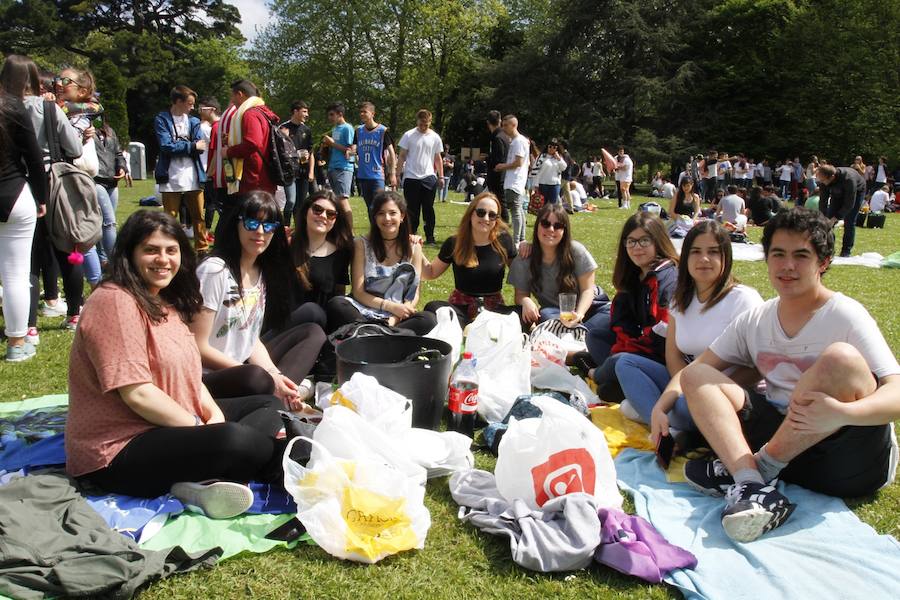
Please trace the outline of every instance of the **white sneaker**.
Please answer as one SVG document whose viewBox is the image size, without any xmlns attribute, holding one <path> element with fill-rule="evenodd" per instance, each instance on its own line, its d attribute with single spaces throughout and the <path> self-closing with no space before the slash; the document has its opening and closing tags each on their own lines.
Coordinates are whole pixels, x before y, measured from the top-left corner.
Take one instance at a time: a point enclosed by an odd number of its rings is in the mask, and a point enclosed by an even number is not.
<svg viewBox="0 0 900 600">
<path fill-rule="evenodd" d="M 41 315 L 45 317 L 55 317 L 66 316 L 68 308 L 67 304 L 63 299 L 59 299 L 54 306 L 44 302 L 41 307 Z"/>
<path fill-rule="evenodd" d="M 29 327 L 24 339 L 26 343 L 30 343 L 34 346 L 40 345 L 40 341 L 38 329 L 35 327 Z"/>
<path fill-rule="evenodd" d="M 253 503 L 253 494 L 248 486 L 232 482 L 219 481 L 201 483 L 193 482 L 179 482 L 172 485 L 170 493 L 191 509 L 195 510 L 212 519 L 228 519 L 242 514 L 248 510 Z"/>
<path fill-rule="evenodd" d="M 639 422 L 643 422 L 639 414 L 627 398 L 620 403 L 620 413 L 627 418 L 631 420 Z"/>
</svg>

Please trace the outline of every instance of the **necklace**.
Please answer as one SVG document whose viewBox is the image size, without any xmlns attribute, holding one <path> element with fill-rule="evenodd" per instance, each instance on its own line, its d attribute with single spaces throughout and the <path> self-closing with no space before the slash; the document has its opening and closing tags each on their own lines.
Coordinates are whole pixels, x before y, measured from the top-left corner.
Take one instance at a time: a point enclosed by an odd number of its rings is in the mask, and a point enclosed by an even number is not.
<svg viewBox="0 0 900 600">
<path fill-rule="evenodd" d="M 314 256 L 317 251 L 318 251 L 328 243 L 327 237 L 321 244 L 309 252 L 310 256 Z"/>
<path fill-rule="evenodd" d="M 396 241 L 397 240 L 399 236 L 395 236 L 394 238 L 383 238 L 382 237 L 383 241 L 388 242 Z"/>
</svg>

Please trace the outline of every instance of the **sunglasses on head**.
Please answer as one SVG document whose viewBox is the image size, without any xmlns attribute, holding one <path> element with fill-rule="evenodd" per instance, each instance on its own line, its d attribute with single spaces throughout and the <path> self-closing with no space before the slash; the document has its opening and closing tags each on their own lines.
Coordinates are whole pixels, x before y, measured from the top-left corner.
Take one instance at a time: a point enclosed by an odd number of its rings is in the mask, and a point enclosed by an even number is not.
<svg viewBox="0 0 900 600">
<path fill-rule="evenodd" d="M 491 221 L 495 221 L 499 216 L 497 212 L 482 208 L 476 208 L 474 211 L 478 218 L 483 218 L 487 217 Z"/>
<path fill-rule="evenodd" d="M 560 222 L 552 222 L 547 219 L 543 219 L 539 222 L 541 226 L 547 229 L 552 229 L 558 231 L 563 230 L 566 226 Z"/>
<path fill-rule="evenodd" d="M 310 208 L 314 215 L 319 216 L 324 214 L 327 220 L 335 220 L 337 215 L 338 214 L 336 210 L 330 209 L 318 204 L 312 204 Z"/>
<path fill-rule="evenodd" d="M 272 233 L 280 226 L 280 222 L 262 221 L 260 219 L 240 217 L 240 219 L 245 229 L 250 232 L 257 231 L 261 224 L 264 233 Z"/>
</svg>

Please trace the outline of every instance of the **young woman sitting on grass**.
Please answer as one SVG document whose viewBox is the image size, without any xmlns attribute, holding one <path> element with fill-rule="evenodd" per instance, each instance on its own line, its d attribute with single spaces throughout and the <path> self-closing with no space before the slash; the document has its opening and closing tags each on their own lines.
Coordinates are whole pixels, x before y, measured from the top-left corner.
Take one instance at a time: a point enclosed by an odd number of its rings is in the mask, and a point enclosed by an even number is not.
<svg viewBox="0 0 900 600">
<path fill-rule="evenodd" d="M 353 242 L 352 231 L 344 213 L 339 207 L 333 193 L 328 190 L 320 190 L 313 193 L 297 211 L 297 221 L 290 247 L 295 273 L 294 307 L 290 319 L 291 324 L 310 322 L 318 323 L 329 333 L 335 328 L 327 323 L 325 308 L 331 299 L 345 294 L 346 286 L 350 284 L 349 269 L 353 254 Z"/>
<path fill-rule="evenodd" d="M 515 303 L 521 307 L 521 318 L 526 327 L 551 319 L 559 319 L 566 327 L 585 326 L 589 332 L 609 330 L 609 304 L 604 293 L 594 282 L 597 264 L 584 246 L 573 239 L 568 213 L 560 203 L 544 204 L 539 212 L 534 226 L 530 254 L 525 258 L 521 255 L 516 257 L 510 268 L 508 282 L 515 287 Z M 568 314 L 560 314 L 559 297 L 561 293 L 577 294 L 575 310 Z"/>
<path fill-rule="evenodd" d="M 335 327 L 354 322 L 375 322 L 412 330 L 418 335 L 424 335 L 434 328 L 436 321 L 434 313 L 415 310 L 419 297 L 423 257 L 420 245 L 411 243 L 405 199 L 394 191 L 382 191 L 375 195 L 372 206 L 373 219 L 368 236 L 356 237 L 351 270 L 352 296 L 336 297 L 327 306 L 329 325 Z"/>
<path fill-rule="evenodd" d="M 615 373 L 626 399 L 621 406 L 631 416 L 651 425 L 653 440 L 672 431 L 696 430 L 681 389 L 679 372 L 696 357 L 700 355 L 739 314 L 762 303 L 762 298 L 755 289 L 739 284 L 732 274 L 732 254 L 729 234 L 725 227 L 712 220 L 706 220 L 695 225 L 684 240 L 678 275 L 666 332 L 664 364 L 644 355 L 628 353 L 620 355 L 615 365 Z M 628 412 L 626 402 L 634 410 Z"/>
<path fill-rule="evenodd" d="M 202 357 L 204 368 L 210 370 L 203 378 L 214 397 L 266 393 L 274 393 L 290 410 L 300 410 L 312 395 L 313 385 L 306 377 L 311 372 L 325 339 L 324 330 L 316 323 L 303 323 L 285 328 L 290 310 L 291 263 L 280 211 L 272 195 L 263 190 L 250 193 L 236 210 L 221 224 L 213 251 L 197 268 L 203 305 L 190 324 Z"/>
<path fill-rule="evenodd" d="M 269 395 L 214 400 L 201 380 L 201 357 L 186 322 L 201 309 L 202 298 L 194 271 L 196 262 L 189 241 L 178 223 L 164 212 L 141 210 L 130 216 L 120 231 L 106 277 L 85 304 L 71 350 L 69 366 L 69 410 L 65 435 L 68 474 L 88 480 L 110 492 L 140 497 L 156 497 L 169 492 L 213 518 L 227 518 L 244 512 L 253 501 L 250 488 L 230 482 L 279 479 L 284 442 L 275 441 L 283 426 L 277 410 L 281 402 Z M 194 482 L 223 480 L 203 485 Z"/>
<path fill-rule="evenodd" d="M 508 313 L 513 309 L 505 306 L 502 293 L 503 280 L 507 267 L 516 255 L 516 250 L 506 224 L 499 218 L 501 209 L 498 199 L 492 193 L 482 193 L 470 202 L 461 220 L 456 234 L 445 240 L 436 258 L 423 266 L 422 277 L 427 280 L 437 279 L 452 265 L 454 280 L 454 289 L 448 301 L 432 301 L 426 305 L 425 311 L 436 312 L 439 307 L 448 306 L 453 308 L 463 326 L 469 323 L 482 308 L 495 312 Z"/>
<path fill-rule="evenodd" d="M 616 362 L 628 353 L 641 355 L 662 364 L 665 362 L 665 338 L 658 331 L 668 320 L 668 308 L 676 286 L 678 257 L 661 220 L 649 212 L 640 212 L 631 216 L 624 224 L 620 237 L 613 277 L 613 283 L 617 291 L 611 305 L 610 326 L 615 339 L 610 347 L 608 336 L 589 333 L 587 339 L 588 350 L 594 363 L 601 366 L 590 370 L 588 374 L 597 384 L 600 398 L 607 401 L 622 402 L 623 396 L 615 371 Z"/>
</svg>

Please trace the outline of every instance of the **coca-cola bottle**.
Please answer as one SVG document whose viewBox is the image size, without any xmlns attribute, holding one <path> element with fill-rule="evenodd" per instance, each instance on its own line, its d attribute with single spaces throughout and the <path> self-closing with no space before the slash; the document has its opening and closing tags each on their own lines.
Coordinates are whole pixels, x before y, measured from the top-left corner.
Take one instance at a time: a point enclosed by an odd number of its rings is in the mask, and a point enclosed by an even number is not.
<svg viewBox="0 0 900 600">
<path fill-rule="evenodd" d="M 475 360 L 471 352 L 465 352 L 462 359 L 458 364 L 450 380 L 448 407 L 449 411 L 447 429 L 451 431 L 456 431 L 470 437 L 474 437 L 474 428 L 476 412 L 478 401 L 478 378 L 475 368 Z"/>
</svg>

